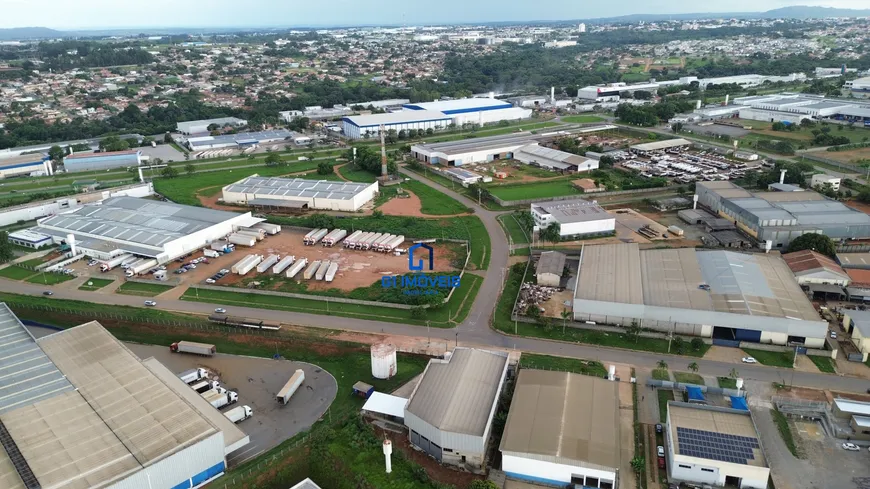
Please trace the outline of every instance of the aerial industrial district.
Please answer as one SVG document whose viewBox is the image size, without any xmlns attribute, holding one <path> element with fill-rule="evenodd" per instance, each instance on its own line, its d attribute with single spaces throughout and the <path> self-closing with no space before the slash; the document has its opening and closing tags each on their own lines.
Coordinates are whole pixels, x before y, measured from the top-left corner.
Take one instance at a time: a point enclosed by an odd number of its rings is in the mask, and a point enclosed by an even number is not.
<svg viewBox="0 0 870 489">
<path fill-rule="evenodd" d="M 261 33 L 3 42 L 0 87 L 0 300 L 0 488 L 156 488 L 564 488 L 641 489 L 710 488 L 845 489 L 870 487 L 870 246 L 870 73 L 870 24 L 859 19 L 777 20 L 763 19 L 541 26 L 363 29 Z M 511 71 L 553 66 L 559 57 L 575 81 L 550 88 Z M 472 80 L 463 62 L 513 56 L 497 80 Z"/>
</svg>

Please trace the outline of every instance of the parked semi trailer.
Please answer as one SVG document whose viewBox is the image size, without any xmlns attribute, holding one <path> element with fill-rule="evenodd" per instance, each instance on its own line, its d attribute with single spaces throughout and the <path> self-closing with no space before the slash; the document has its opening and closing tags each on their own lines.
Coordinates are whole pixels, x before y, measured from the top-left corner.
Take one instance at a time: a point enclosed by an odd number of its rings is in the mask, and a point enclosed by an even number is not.
<svg viewBox="0 0 870 489">
<path fill-rule="evenodd" d="M 237 402 L 238 398 L 238 394 L 233 391 L 224 392 L 222 393 L 217 390 L 213 389 L 201 395 L 216 409 L 219 409 Z"/>
<path fill-rule="evenodd" d="M 265 232 L 261 230 L 240 229 L 235 233 L 244 236 L 249 236 L 253 237 L 257 241 L 262 241 L 265 237 Z"/>
<path fill-rule="evenodd" d="M 404 235 L 396 236 L 384 245 L 383 252 L 389 253 L 404 243 L 405 239 Z"/>
<path fill-rule="evenodd" d="M 255 329 L 280 330 L 281 326 L 280 322 L 266 321 L 258 319 L 234 316 L 230 316 L 225 314 L 212 314 L 208 316 L 208 320 L 215 323 L 233 326 Z"/>
<path fill-rule="evenodd" d="M 286 256 L 274 265 L 272 269 L 273 274 L 280 274 L 291 265 L 295 262 L 295 258 L 294 254 L 289 256 Z"/>
<path fill-rule="evenodd" d="M 307 258 L 302 258 L 291 266 L 291 267 L 287 269 L 285 276 L 288 278 L 294 278 L 300 271 L 304 269 L 308 262 Z"/>
<path fill-rule="evenodd" d="M 188 353 L 206 356 L 212 356 L 216 353 L 216 349 L 215 345 L 188 341 L 178 341 L 170 345 L 170 352 Z"/>
<path fill-rule="evenodd" d="M 267 234 L 274 235 L 278 234 L 281 230 L 281 226 L 276 224 L 261 222 L 250 227 L 256 229 L 260 229 L 264 230 Z"/>
<path fill-rule="evenodd" d="M 279 261 L 280 257 L 279 255 L 271 255 L 265 259 L 257 265 L 257 272 L 262 273 L 269 269 Z"/>
<path fill-rule="evenodd" d="M 311 238 L 316 234 L 322 230 L 318 228 L 308 232 L 303 238 L 303 244 L 308 245 Z"/>
<path fill-rule="evenodd" d="M 232 244 L 245 246 L 252 247 L 256 244 L 256 239 L 252 236 L 248 235 L 244 235 L 236 233 L 232 233 L 234 234 L 229 235 L 228 240 Z"/>
<path fill-rule="evenodd" d="M 372 249 L 376 251 L 383 251 L 383 244 L 393 239 L 394 235 L 388 233 L 385 234 L 372 245 Z"/>
<path fill-rule="evenodd" d="M 178 375 L 179 378 L 186 383 L 189 384 L 193 383 L 208 377 L 208 373 L 206 369 L 202 368 L 196 368 L 185 371 Z"/>
<path fill-rule="evenodd" d="M 319 266 L 315 273 L 315 280 L 322 281 L 331 263 L 329 260 L 325 260 Z"/>
<path fill-rule="evenodd" d="M 337 262 L 332 262 L 326 272 L 324 277 L 326 282 L 331 282 L 333 281 L 336 274 L 339 266 Z"/>
<path fill-rule="evenodd" d="M 244 267 L 249 263 L 253 261 L 257 255 L 251 254 L 241 259 L 237 262 L 231 267 L 231 273 L 238 273 L 239 270 Z"/>
<path fill-rule="evenodd" d="M 331 247 L 338 243 L 347 236 L 347 231 L 343 229 L 339 229 L 331 233 L 328 240 L 324 238 L 324 245 L 330 247 Z"/>
<path fill-rule="evenodd" d="M 317 244 L 319 242 L 328 234 L 328 229 L 321 229 L 317 231 L 317 232 L 310 236 L 304 244 L 311 245 Z"/>
<path fill-rule="evenodd" d="M 129 254 L 124 254 L 106 261 L 101 264 L 100 268 L 102 272 L 106 272 L 113 269 L 118 266 L 130 259 L 133 256 Z"/>
<path fill-rule="evenodd" d="M 197 392 L 201 394 L 209 390 L 215 389 L 221 386 L 218 381 L 210 380 L 202 380 L 191 385 L 190 387 Z"/>
<path fill-rule="evenodd" d="M 240 275 L 244 275 L 251 271 L 256 266 L 263 261 L 263 255 L 255 255 L 254 260 L 246 262 L 243 266 L 239 267 L 238 272 L 236 272 Z"/>
<path fill-rule="evenodd" d="M 303 279 L 308 280 L 312 278 L 320 266 L 322 261 L 316 260 L 310 264 L 303 273 Z"/>
<path fill-rule="evenodd" d="M 303 382 L 305 377 L 303 369 L 297 369 L 295 372 L 284 386 L 279 392 L 276 397 L 277 401 L 283 405 L 287 404 L 292 396 Z"/>
<path fill-rule="evenodd" d="M 355 243 L 356 239 L 364 234 L 364 233 L 365 232 L 357 230 L 359 231 L 355 231 L 351 234 L 345 238 L 343 242 L 345 247 L 349 248 L 350 247 Z"/>
<path fill-rule="evenodd" d="M 253 413 L 251 406 L 245 405 L 243 406 L 239 406 L 229 410 L 224 413 L 225 417 L 234 423 L 238 423 L 247 419 L 251 417 Z"/>
</svg>

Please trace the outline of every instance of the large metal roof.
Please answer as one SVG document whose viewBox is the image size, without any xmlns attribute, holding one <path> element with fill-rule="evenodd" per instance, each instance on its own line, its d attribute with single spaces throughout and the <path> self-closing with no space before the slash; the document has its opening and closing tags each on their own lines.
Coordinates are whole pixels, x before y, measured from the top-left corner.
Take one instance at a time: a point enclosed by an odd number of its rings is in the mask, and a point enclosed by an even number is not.
<svg viewBox="0 0 870 489">
<path fill-rule="evenodd" d="M 634 304 L 643 304 L 643 291 L 641 279 L 640 257 L 637 243 L 607 245 L 584 246 L 582 251 L 578 281 L 575 291 L 575 298 L 607 302 Z"/>
<path fill-rule="evenodd" d="M 615 219 L 609 212 L 597 204 L 597 202 L 583 199 L 577 199 L 573 200 L 568 200 L 549 202 L 533 203 L 532 207 L 536 208 L 540 214 L 548 214 L 561 224 L 594 221 L 609 219 Z"/>
<path fill-rule="evenodd" d="M 830 258 L 811 250 L 803 250 L 782 255 L 785 262 L 796 276 L 809 274 L 821 271 L 826 271 L 836 275 L 844 279 L 848 279 L 846 272 L 834 261 Z"/>
<path fill-rule="evenodd" d="M 127 476 L 131 472 L 155 463 L 178 451 L 217 433 L 217 429 L 143 365 L 138 358 L 121 344 L 96 321 L 41 338 L 37 342 L 48 358 L 75 388 L 49 398 L 37 401 L 0 414 L 0 419 L 23 457 L 42 487 L 70 489 L 84 489 L 101 486 Z M 6 451 L 0 453 L 0 481 L 15 481 L 16 470 L 2 458 Z"/>
<path fill-rule="evenodd" d="M 0 303 L 0 415 L 13 409 L 55 396 L 75 389 L 45 354 L 31 334 L 5 304 Z"/>
<path fill-rule="evenodd" d="M 595 377 L 563 372 L 523 369 L 519 372 L 500 448 L 501 452 L 558 463 L 615 470 L 620 466 L 620 441 L 618 383 Z"/>
<path fill-rule="evenodd" d="M 451 155 L 502 148 L 508 151 L 514 149 L 536 142 L 536 136 L 530 132 L 518 132 L 513 134 L 491 136 L 461 140 L 432 143 L 425 143 L 413 145 L 411 150 L 421 152 L 438 152 L 447 155 Z"/>
<path fill-rule="evenodd" d="M 442 121 L 448 124 L 452 121 L 451 117 L 439 111 L 425 110 L 404 110 L 395 112 L 368 115 L 346 116 L 342 119 L 360 127 L 375 127 L 381 125 L 389 125 L 433 121 Z"/>
<path fill-rule="evenodd" d="M 483 436 L 491 412 L 498 397 L 500 386 L 506 371 L 508 358 L 505 353 L 459 347 L 454 349 L 449 360 L 434 359 L 429 362 L 419 383 L 410 397 L 406 410 L 436 428 L 443 431 L 478 436 Z"/>
<path fill-rule="evenodd" d="M 343 200 L 350 200 L 363 191 L 375 184 L 364 183 L 338 182 L 323 180 L 317 181 L 304 179 L 270 178 L 251 176 L 223 188 L 224 192 L 251 194 L 259 198 L 282 198 L 286 199 L 301 198 L 309 199 L 313 198 Z"/>
</svg>

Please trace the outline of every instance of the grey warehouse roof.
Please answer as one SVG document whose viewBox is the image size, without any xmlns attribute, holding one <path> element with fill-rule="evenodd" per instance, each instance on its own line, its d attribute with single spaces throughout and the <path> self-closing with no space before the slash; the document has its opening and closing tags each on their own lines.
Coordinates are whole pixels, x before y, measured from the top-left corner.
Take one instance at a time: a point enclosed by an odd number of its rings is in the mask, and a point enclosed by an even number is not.
<svg viewBox="0 0 870 489">
<path fill-rule="evenodd" d="M 582 199 L 571 200 L 530 204 L 541 214 L 548 214 L 561 224 L 570 223 L 594 221 L 613 218 L 609 213 L 595 202 Z"/>
<path fill-rule="evenodd" d="M 693 143 L 685 139 L 680 138 L 674 139 L 652 142 L 634 145 L 629 148 L 638 151 L 651 151 L 662 150 L 675 147 L 686 146 L 692 145 Z"/>
<path fill-rule="evenodd" d="M 345 182 L 338 182 L 323 180 L 318 181 L 302 179 L 272 178 L 267 178 L 256 176 L 252 176 L 224 187 L 223 191 L 232 193 L 253 194 L 261 198 L 266 196 L 291 198 L 295 197 L 343 200 L 350 200 L 373 184 Z"/>
<path fill-rule="evenodd" d="M 406 410 L 436 428 L 443 431 L 478 436 L 482 436 L 485 432 L 490 413 L 499 394 L 500 385 L 506 369 L 508 358 L 505 353 L 459 347 L 455 348 L 449 360 L 431 359 L 419 383 L 410 397 Z"/>
<path fill-rule="evenodd" d="M 851 319 L 854 327 L 859 330 L 860 333 L 863 338 L 870 338 L 870 311 L 864 311 L 853 309 L 843 311 L 843 313 Z"/>
<path fill-rule="evenodd" d="M 397 111 L 397 112 L 377 114 L 353 116 L 346 116 L 342 119 L 350 122 L 359 127 L 368 127 L 377 126 L 382 124 L 387 125 L 431 121 L 452 121 L 451 117 L 439 111 L 423 110 L 419 111 L 409 110 Z"/>
<path fill-rule="evenodd" d="M 521 146 L 535 142 L 535 136 L 530 132 L 519 132 L 513 134 L 493 136 L 463 140 L 451 141 L 436 143 L 426 143 L 412 146 L 412 150 L 416 151 L 433 152 L 438 152 L 449 155 L 457 154 L 461 154 L 474 151 L 484 151 L 496 148 Z"/>
<path fill-rule="evenodd" d="M 536 274 L 541 274 L 548 273 L 560 276 L 562 275 L 564 269 L 566 258 L 566 254 L 556 251 L 549 251 L 541 253 L 536 270 Z"/>
<path fill-rule="evenodd" d="M 241 214 L 210 209 L 129 197 L 113 197 L 104 201 L 100 204 L 86 205 L 67 213 L 52 216 L 39 221 L 38 232 L 57 235 L 59 231 L 63 237 L 69 232 L 85 240 L 89 239 L 130 242 L 140 246 L 142 251 L 148 251 L 148 248 L 162 250 L 163 244 L 197 232 L 217 224 L 240 216 Z M 123 244 L 120 248 L 127 249 Z"/>
</svg>

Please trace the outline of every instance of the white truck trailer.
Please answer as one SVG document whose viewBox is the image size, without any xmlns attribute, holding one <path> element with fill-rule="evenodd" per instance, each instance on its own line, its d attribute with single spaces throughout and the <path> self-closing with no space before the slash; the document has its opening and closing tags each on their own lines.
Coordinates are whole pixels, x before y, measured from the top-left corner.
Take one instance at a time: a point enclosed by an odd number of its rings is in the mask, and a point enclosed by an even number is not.
<svg viewBox="0 0 870 489">
<path fill-rule="evenodd" d="M 214 380 L 202 380 L 189 386 L 198 393 L 201 394 L 209 390 L 215 389 L 220 386 L 219 382 Z"/>
<path fill-rule="evenodd" d="M 383 250 L 383 245 L 394 237 L 394 235 L 387 233 L 378 240 L 372 245 L 372 249 L 379 252 Z"/>
<path fill-rule="evenodd" d="M 216 409 L 219 409 L 237 402 L 238 398 L 238 394 L 233 391 L 223 392 L 213 389 L 201 395 Z"/>
<path fill-rule="evenodd" d="M 253 260 L 256 255 L 252 254 L 246 256 L 240 260 L 231 267 L 231 273 L 238 273 L 238 270 L 244 266 L 249 262 Z"/>
<path fill-rule="evenodd" d="M 322 261 L 316 260 L 310 264 L 303 273 L 303 279 L 308 280 L 312 278 L 320 266 Z"/>
<path fill-rule="evenodd" d="M 110 270 L 115 268 L 123 263 L 127 260 L 133 256 L 130 254 L 124 254 L 110 259 L 104 262 L 100 266 L 101 272 L 106 272 Z"/>
<path fill-rule="evenodd" d="M 265 237 L 265 232 L 261 230 L 242 229 L 237 231 L 236 230 L 236 234 L 253 237 L 257 241 L 262 241 Z"/>
<path fill-rule="evenodd" d="M 363 233 L 364 235 L 363 231 L 355 231 L 347 237 L 345 238 L 344 243 L 343 241 L 345 247 L 347 248 L 351 247 L 358 237 L 360 237 Z"/>
<path fill-rule="evenodd" d="M 186 384 L 190 384 L 201 380 L 208 377 L 208 373 L 206 369 L 202 368 L 195 368 L 183 372 L 177 376 Z"/>
<path fill-rule="evenodd" d="M 351 239 L 349 238 L 344 241 L 345 247 L 349 249 L 356 249 L 363 240 L 367 238 L 370 233 L 366 232 L 362 232 L 356 236 Z"/>
<path fill-rule="evenodd" d="M 328 229 L 320 229 L 315 233 L 308 238 L 306 244 L 310 246 L 316 244 L 322 240 L 328 233 Z"/>
<path fill-rule="evenodd" d="M 178 341 L 170 345 L 170 351 L 173 352 L 195 354 L 205 356 L 212 356 L 216 353 L 216 349 L 215 345 L 188 341 Z"/>
<path fill-rule="evenodd" d="M 260 229 L 264 230 L 267 234 L 274 235 L 278 234 L 281 230 L 281 226 L 276 224 L 268 223 L 264 222 L 260 222 L 251 227 L 254 229 Z"/>
<path fill-rule="evenodd" d="M 306 266 L 308 262 L 307 258 L 302 258 L 291 266 L 291 267 L 287 269 L 285 276 L 288 278 L 293 278 Z"/>
<path fill-rule="evenodd" d="M 238 406 L 225 412 L 224 414 L 227 419 L 234 423 L 238 423 L 247 419 L 252 416 L 253 412 L 250 406 L 245 405 L 243 406 Z"/>
<path fill-rule="evenodd" d="M 283 405 L 287 404 L 292 396 L 303 382 L 305 377 L 303 369 L 297 369 L 295 372 L 284 386 L 279 392 L 276 397 L 277 401 Z"/>
<path fill-rule="evenodd" d="M 291 265 L 295 262 L 295 258 L 294 254 L 289 256 L 286 256 L 281 260 L 273 266 L 272 270 L 273 274 L 280 274 Z"/>
<path fill-rule="evenodd" d="M 239 245 L 251 247 L 255 245 L 257 240 L 253 236 L 247 235 L 243 235 L 238 233 L 234 233 L 228 236 L 228 241 L 235 245 Z"/>
<path fill-rule="evenodd" d="M 405 239 L 404 235 L 395 236 L 395 237 L 384 245 L 384 249 L 382 251 L 389 253 L 404 243 Z"/>
<path fill-rule="evenodd" d="M 303 238 L 303 244 L 308 245 L 311 238 L 313 236 L 321 230 L 322 229 L 318 228 L 308 232 Z"/>
<path fill-rule="evenodd" d="M 203 251 L 203 255 L 208 258 L 217 258 L 221 256 L 221 252 L 216 250 L 210 249 L 204 249 Z"/>
<path fill-rule="evenodd" d="M 158 266 L 158 261 L 155 259 L 144 259 L 139 261 L 138 261 L 131 266 L 127 271 L 132 271 L 134 275 L 139 274 L 145 271 Z"/>
<path fill-rule="evenodd" d="M 254 260 L 248 262 L 239 268 L 237 273 L 240 275 L 244 275 L 251 271 L 256 266 L 263 261 L 263 255 L 255 255 Z"/>
<path fill-rule="evenodd" d="M 339 263 L 335 262 L 332 262 L 326 272 L 324 278 L 326 282 L 332 282 L 338 270 Z"/>
<path fill-rule="evenodd" d="M 329 260 L 325 260 L 319 266 L 315 273 L 315 280 L 319 281 L 323 280 L 327 270 L 331 263 Z"/>
<path fill-rule="evenodd" d="M 343 229 L 336 229 L 324 238 L 322 243 L 324 246 L 331 247 L 338 243 L 347 236 L 347 231 Z"/>
<path fill-rule="evenodd" d="M 257 272 L 261 274 L 273 266 L 279 261 L 280 257 L 279 255 L 270 255 L 260 263 L 257 266 Z"/>
</svg>

